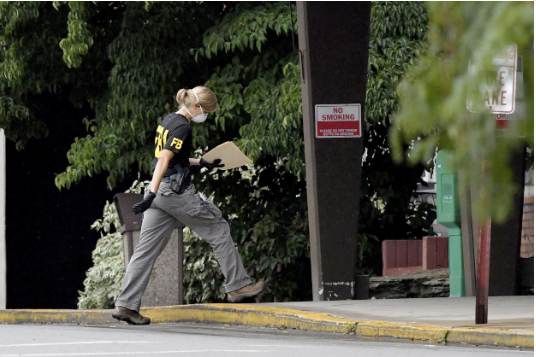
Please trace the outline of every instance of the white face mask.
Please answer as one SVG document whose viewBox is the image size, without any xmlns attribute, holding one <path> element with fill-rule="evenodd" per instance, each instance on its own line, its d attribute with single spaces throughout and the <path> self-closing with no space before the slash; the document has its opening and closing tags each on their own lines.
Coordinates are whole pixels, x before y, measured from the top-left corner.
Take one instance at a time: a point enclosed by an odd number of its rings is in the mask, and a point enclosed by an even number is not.
<svg viewBox="0 0 536 357">
<path fill-rule="evenodd" d="M 185 107 L 184 108 L 192 117 L 192 119 L 190 119 L 196 123 L 200 123 L 204 122 L 207 119 L 208 113 L 204 113 L 202 106 L 200 104 L 201 114 L 198 115 L 194 117 L 190 111 Z M 192 89 L 193 92 L 198 102 L 200 102 L 198 97 L 194 90 Z"/>
<path fill-rule="evenodd" d="M 202 113 L 192 118 L 192 122 L 193 121 L 197 123 L 201 123 L 205 121 L 207 119 L 208 113 Z"/>
</svg>

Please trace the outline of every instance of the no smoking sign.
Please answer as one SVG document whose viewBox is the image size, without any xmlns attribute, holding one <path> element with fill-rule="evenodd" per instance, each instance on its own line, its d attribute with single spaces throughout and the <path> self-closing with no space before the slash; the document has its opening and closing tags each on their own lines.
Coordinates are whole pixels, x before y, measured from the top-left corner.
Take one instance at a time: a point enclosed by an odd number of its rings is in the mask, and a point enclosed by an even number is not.
<svg viewBox="0 0 536 357">
<path fill-rule="evenodd" d="M 346 138 L 361 137 L 361 108 L 360 104 L 334 104 L 324 105 L 320 104 L 315 106 L 316 138 Z"/>
</svg>

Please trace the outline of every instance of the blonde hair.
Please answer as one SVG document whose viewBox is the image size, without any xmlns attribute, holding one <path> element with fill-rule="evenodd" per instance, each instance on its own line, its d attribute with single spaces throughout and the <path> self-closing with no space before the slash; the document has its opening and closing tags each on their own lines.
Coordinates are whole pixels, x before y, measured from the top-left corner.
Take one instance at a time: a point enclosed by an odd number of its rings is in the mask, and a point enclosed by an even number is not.
<svg viewBox="0 0 536 357">
<path fill-rule="evenodd" d="M 180 107 L 184 107 L 185 106 L 189 108 L 194 105 L 195 102 L 197 102 L 196 95 L 204 111 L 209 112 L 216 110 L 217 106 L 217 99 L 215 95 L 209 88 L 202 86 L 198 86 L 192 89 L 180 89 L 176 95 L 176 99 Z M 194 91 L 195 89 L 195 95 L 193 91 Z"/>
</svg>

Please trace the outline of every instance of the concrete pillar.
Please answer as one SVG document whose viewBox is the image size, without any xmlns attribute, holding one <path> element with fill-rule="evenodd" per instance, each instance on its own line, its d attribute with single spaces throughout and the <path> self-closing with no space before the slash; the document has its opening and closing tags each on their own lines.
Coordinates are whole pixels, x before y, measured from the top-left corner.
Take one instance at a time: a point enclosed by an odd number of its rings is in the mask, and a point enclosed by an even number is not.
<svg viewBox="0 0 536 357">
<path fill-rule="evenodd" d="M 142 306 L 160 306 L 181 305 L 184 303 L 183 280 L 183 229 L 184 225 L 180 224 L 177 229 L 174 229 L 168 244 L 157 259 L 153 267 L 147 287 L 142 297 Z M 140 232 L 135 230 L 132 234 L 132 244 L 134 249 L 138 245 Z"/>
<path fill-rule="evenodd" d="M 302 76 L 302 91 L 309 228 L 311 247 L 313 301 L 353 299 L 354 292 L 359 216 L 359 208 L 363 146 L 362 125 L 359 135 L 341 135 L 340 127 L 350 123 L 328 123 L 334 129 L 321 129 L 326 123 L 318 119 L 323 118 L 319 113 L 327 109 L 329 113 L 335 113 L 337 105 L 343 114 L 348 110 L 356 110 L 364 121 L 367 74 L 371 2 L 302 2 L 298 1 L 297 6 L 300 56 Z"/>
</svg>

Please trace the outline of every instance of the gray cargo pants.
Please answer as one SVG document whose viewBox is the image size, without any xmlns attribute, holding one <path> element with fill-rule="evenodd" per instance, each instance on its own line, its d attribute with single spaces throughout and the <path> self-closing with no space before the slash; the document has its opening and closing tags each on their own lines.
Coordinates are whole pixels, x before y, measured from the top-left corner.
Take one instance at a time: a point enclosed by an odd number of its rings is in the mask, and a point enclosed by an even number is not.
<svg viewBox="0 0 536 357">
<path fill-rule="evenodd" d="M 167 244 L 169 240 L 177 220 L 181 222 L 187 226 L 210 244 L 220 265 L 226 281 L 225 288 L 227 292 L 234 291 L 252 283 L 244 268 L 240 257 L 231 237 L 228 223 L 222 217 L 222 213 L 212 202 L 203 200 L 192 185 L 180 195 L 172 191 L 168 183 L 162 182 L 151 206 L 144 214 L 140 236 L 140 240 L 127 267 L 120 296 L 116 301 L 115 305 L 129 309 L 139 311 L 141 304 L 141 299 L 149 280 L 151 271 L 156 260 Z"/>
</svg>

